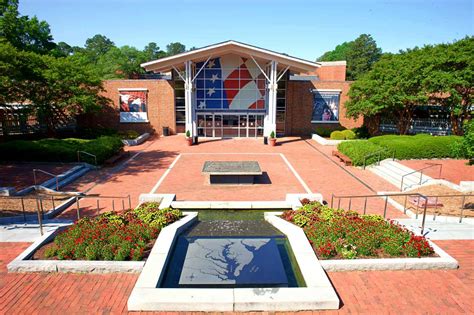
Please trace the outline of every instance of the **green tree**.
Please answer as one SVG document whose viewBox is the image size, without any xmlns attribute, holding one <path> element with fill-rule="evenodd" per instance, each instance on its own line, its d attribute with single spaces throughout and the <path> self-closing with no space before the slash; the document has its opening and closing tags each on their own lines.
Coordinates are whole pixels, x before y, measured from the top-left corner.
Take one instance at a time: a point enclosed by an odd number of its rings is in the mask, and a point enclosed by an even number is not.
<svg viewBox="0 0 474 315">
<path fill-rule="evenodd" d="M 349 93 L 349 100 L 346 104 L 346 116 L 353 118 L 364 116 L 364 122 L 372 134 L 377 132 L 381 116 L 395 116 L 398 123 L 398 129 L 401 134 L 405 134 L 408 130 L 416 106 L 429 104 L 445 106 L 450 113 L 453 133 L 462 134 L 462 122 L 472 118 L 472 98 L 474 90 L 474 41 L 472 36 L 453 43 L 430 46 L 402 51 L 398 54 L 384 54 L 381 59 L 374 64 L 372 69 L 351 85 Z"/>
<path fill-rule="evenodd" d="M 42 54 L 48 54 L 54 49 L 56 45 L 53 41 L 49 25 L 46 21 L 39 21 L 36 16 L 30 18 L 27 16 L 21 16 L 18 11 L 18 0 L 2 0 L 0 7 L 0 42 L 8 42 L 15 47 L 21 50 L 30 51 Z"/>
<path fill-rule="evenodd" d="M 114 42 L 110 40 L 110 39 L 103 35 L 98 34 L 86 40 L 84 52 L 90 60 L 91 62 L 96 63 L 100 57 L 107 53 L 111 48 L 115 47 Z"/>
<path fill-rule="evenodd" d="M 366 34 L 362 34 L 353 41 L 343 43 L 339 45 L 333 50 L 325 53 L 316 60 L 319 61 L 330 61 L 347 60 L 347 72 L 346 76 L 348 80 L 357 80 L 362 75 L 371 69 L 372 65 L 381 57 L 382 53 L 381 49 L 377 46 L 376 42 L 371 35 Z"/>
<path fill-rule="evenodd" d="M 186 50 L 186 49 L 185 45 L 184 45 L 179 42 L 172 42 L 166 46 L 166 51 L 168 56 L 170 56 L 185 52 Z"/>
<path fill-rule="evenodd" d="M 145 46 L 143 52 L 144 57 L 145 61 L 149 61 L 158 59 L 166 56 L 166 52 L 160 49 L 160 48 L 155 42 L 151 42 Z"/>
<path fill-rule="evenodd" d="M 20 51 L 8 43 L 0 43 L 0 102 L 16 102 L 29 104 L 46 125 L 49 134 L 53 133 L 58 119 L 63 115 L 72 115 L 78 113 L 92 111 L 109 101 L 99 94 L 103 91 L 101 79 L 88 67 L 84 67 L 77 59 L 69 57 L 56 57 L 48 55 L 42 55 L 32 52 Z"/>
</svg>

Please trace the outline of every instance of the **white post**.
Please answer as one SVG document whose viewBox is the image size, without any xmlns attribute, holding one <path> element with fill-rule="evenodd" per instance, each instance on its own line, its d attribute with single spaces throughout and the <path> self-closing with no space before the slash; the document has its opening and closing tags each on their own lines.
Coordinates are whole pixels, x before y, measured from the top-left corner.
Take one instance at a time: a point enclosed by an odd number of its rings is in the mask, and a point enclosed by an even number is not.
<svg viewBox="0 0 474 315">
<path fill-rule="evenodd" d="M 195 129 L 193 125 L 194 119 L 194 108 L 192 98 L 193 93 L 192 89 L 193 85 L 192 78 L 192 61 L 186 61 L 185 64 L 185 85 L 184 83 L 185 89 L 185 109 L 186 133 L 188 130 L 191 134 L 190 136 L 193 138 L 195 134 Z"/>
<path fill-rule="evenodd" d="M 264 124 L 264 136 L 269 137 L 272 131 L 276 131 L 276 110 L 277 88 L 277 67 L 278 63 L 275 61 L 271 61 L 270 74 L 270 79 L 268 85 L 268 110 L 267 108 Z"/>
</svg>

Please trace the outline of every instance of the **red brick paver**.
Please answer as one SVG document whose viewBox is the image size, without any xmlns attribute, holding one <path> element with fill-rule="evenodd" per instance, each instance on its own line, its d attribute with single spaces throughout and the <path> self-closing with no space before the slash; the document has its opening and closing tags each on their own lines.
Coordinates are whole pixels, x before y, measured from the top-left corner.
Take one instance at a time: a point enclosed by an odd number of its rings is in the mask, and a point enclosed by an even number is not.
<svg viewBox="0 0 474 315">
<path fill-rule="evenodd" d="M 361 272 L 332 272 L 328 274 L 343 304 L 337 312 L 330 311 L 326 313 L 407 314 L 456 314 L 473 312 L 474 290 L 474 241 L 437 241 L 436 243 L 459 261 L 460 269 L 454 270 L 379 271 Z M 49 273 L 6 273 L 6 264 L 27 247 L 29 243 L 0 243 L 0 314 L 28 314 L 32 313 L 45 314 L 55 313 L 60 314 L 109 314 L 127 313 L 126 302 L 138 276 L 134 274 L 71 274 Z M 320 312 L 300 312 L 309 314 Z"/>
<path fill-rule="evenodd" d="M 441 179 L 445 179 L 455 184 L 459 185 L 459 181 L 474 181 L 474 166 L 470 166 L 466 164 L 469 161 L 465 160 L 456 160 L 452 159 L 438 160 L 430 160 L 422 159 L 420 160 L 404 160 L 400 161 L 400 163 L 411 168 L 415 170 L 423 168 L 429 166 L 428 162 L 429 163 L 443 164 L 442 165 Z M 439 178 L 439 167 L 437 166 L 426 169 L 423 173 L 433 178 Z"/>
</svg>

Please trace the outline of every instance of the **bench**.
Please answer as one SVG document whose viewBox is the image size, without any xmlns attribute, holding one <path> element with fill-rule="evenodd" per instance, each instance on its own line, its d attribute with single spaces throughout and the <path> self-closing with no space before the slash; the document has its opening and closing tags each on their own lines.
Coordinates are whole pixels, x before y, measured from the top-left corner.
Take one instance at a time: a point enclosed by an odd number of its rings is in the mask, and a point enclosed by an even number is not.
<svg viewBox="0 0 474 315">
<path fill-rule="evenodd" d="M 254 184 L 255 176 L 259 176 L 263 174 L 257 161 L 206 161 L 203 166 L 202 173 L 207 175 L 209 184 L 235 184 L 237 185 Z"/>
<path fill-rule="evenodd" d="M 352 166 L 352 162 L 350 158 L 344 154 L 338 151 L 334 150 L 332 152 L 332 156 L 334 156 L 338 157 L 340 161 L 345 162 L 343 163 L 347 166 Z"/>
</svg>

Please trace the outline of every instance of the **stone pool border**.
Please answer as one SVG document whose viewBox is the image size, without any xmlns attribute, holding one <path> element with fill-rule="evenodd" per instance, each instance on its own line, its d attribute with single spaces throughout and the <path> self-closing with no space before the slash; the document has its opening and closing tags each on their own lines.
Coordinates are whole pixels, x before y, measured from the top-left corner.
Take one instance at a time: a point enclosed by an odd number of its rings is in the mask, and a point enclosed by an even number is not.
<svg viewBox="0 0 474 315">
<path fill-rule="evenodd" d="M 266 220 L 287 235 L 307 286 L 298 288 L 208 288 L 155 288 L 160 281 L 176 236 L 197 219 L 197 213 L 188 213 L 189 221 L 181 223 L 168 230 L 166 234 L 161 233 L 129 298 L 127 303 L 129 311 L 286 311 L 308 310 L 319 309 L 338 309 L 340 304 L 339 299 L 327 276 L 318 261 L 302 230 L 276 216 L 282 212 L 265 213 Z M 159 238 L 163 234 L 163 239 Z"/>
</svg>

